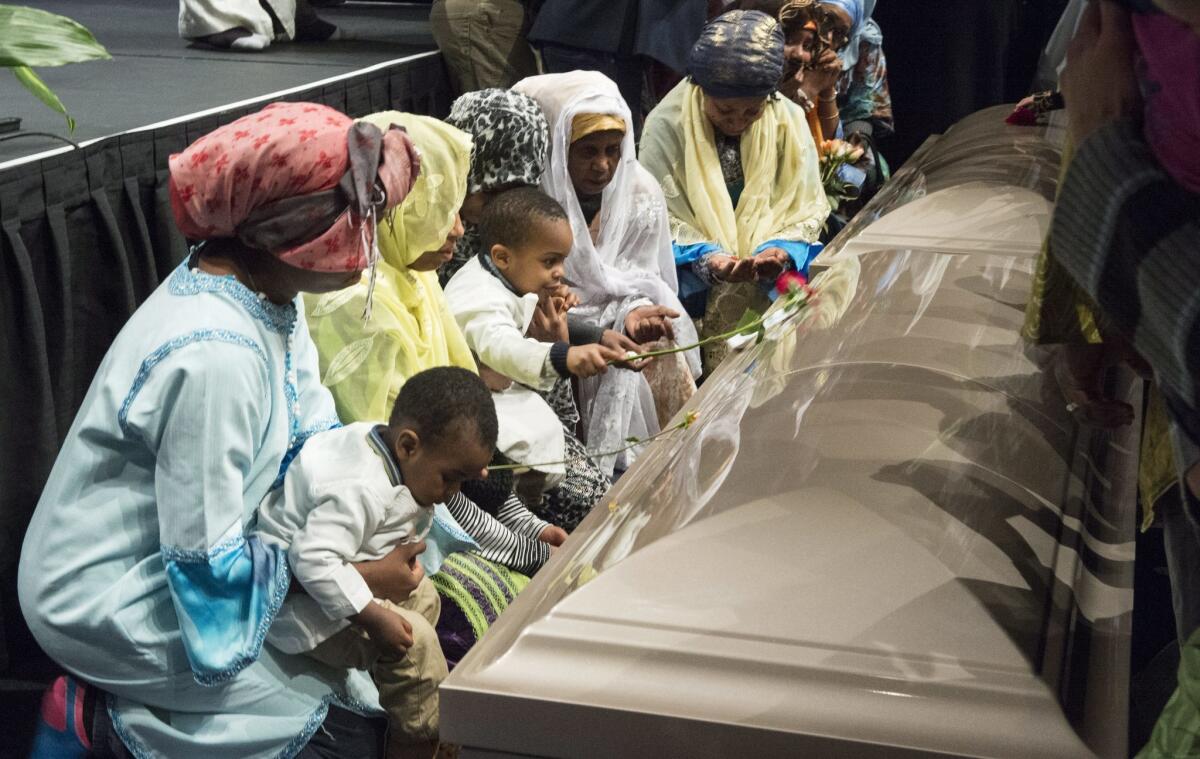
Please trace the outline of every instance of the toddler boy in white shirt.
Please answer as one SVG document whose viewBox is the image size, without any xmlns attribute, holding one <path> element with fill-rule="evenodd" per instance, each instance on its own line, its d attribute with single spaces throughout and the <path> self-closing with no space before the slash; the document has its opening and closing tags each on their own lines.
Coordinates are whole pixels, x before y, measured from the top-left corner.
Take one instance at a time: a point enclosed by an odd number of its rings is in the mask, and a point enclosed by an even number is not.
<svg viewBox="0 0 1200 759">
<path fill-rule="evenodd" d="M 402 386 L 388 424 L 358 423 L 314 435 L 288 468 L 282 487 L 268 494 L 259 507 L 257 531 L 264 540 L 287 546 L 290 569 L 305 592 L 289 594 L 268 633 L 267 641 L 286 653 L 302 653 L 334 666 L 369 670 L 379 687 L 381 704 L 389 715 L 388 756 L 431 755 L 438 737 L 438 686 L 449 672 L 434 628 L 441 610 L 438 594 L 414 557 L 411 567 L 421 581 L 403 605 L 375 598 L 353 563 L 382 559 L 398 545 L 422 540 L 433 521 L 433 506 L 452 497 L 466 480 L 484 478 L 497 438 L 497 420 L 490 392 L 477 375 L 458 367 L 440 367 L 414 375 Z"/>
<path fill-rule="evenodd" d="M 572 249 L 573 235 L 568 217 L 559 203 L 536 188 L 524 187 L 505 191 L 490 201 L 480 222 L 481 252 L 460 268 L 445 288 L 446 301 L 469 345 L 482 364 L 517 384 L 495 397 L 502 422 L 500 451 L 519 465 L 536 464 L 525 477 L 533 480 L 538 494 L 563 467 L 536 465 L 560 460 L 564 457 L 563 426 L 540 393 L 549 393 L 562 378 L 594 376 L 606 372 L 610 363 L 627 358 L 621 351 L 599 344 L 571 345 L 565 312 L 554 303 L 563 289 L 565 262 Z M 550 334 L 534 334 L 533 323 L 539 315 Z"/>
</svg>

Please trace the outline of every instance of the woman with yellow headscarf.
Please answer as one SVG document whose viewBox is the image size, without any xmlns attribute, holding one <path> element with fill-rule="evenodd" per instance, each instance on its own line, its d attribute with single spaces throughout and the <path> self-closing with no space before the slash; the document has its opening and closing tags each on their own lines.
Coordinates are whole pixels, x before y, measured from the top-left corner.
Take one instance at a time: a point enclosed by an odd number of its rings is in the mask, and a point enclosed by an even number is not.
<svg viewBox="0 0 1200 759">
<path fill-rule="evenodd" d="M 376 125 L 400 124 L 409 133 L 421 154 L 422 171 L 412 192 L 394 214 L 379 225 L 377 236 L 380 253 L 370 320 L 362 320 L 368 288 L 366 278 L 357 286 L 327 296 L 312 296 L 306 300 L 308 324 L 319 352 L 323 383 L 332 391 L 341 420 L 386 420 L 402 385 L 409 377 L 429 368 L 452 365 L 476 371 L 476 364 L 443 298 L 435 270 L 449 257 L 463 230 L 457 212 L 464 197 L 472 147 L 470 136 L 435 119 L 396 112 L 385 112 L 362 119 Z"/>
<path fill-rule="evenodd" d="M 403 127 L 421 155 L 421 173 L 405 202 L 379 224 L 377 236 L 381 257 L 377 264 L 370 319 L 362 319 L 370 290 L 369 275 L 345 291 L 305 299 L 307 322 L 318 351 L 322 381 L 332 393 L 342 423 L 387 419 L 401 387 L 413 375 L 429 368 L 453 365 L 477 371 L 476 363 L 445 301 L 435 270 L 449 258 L 463 230 L 458 212 L 466 193 L 473 142 L 467 134 L 434 118 L 396 112 L 383 112 L 362 119 L 373 124 Z M 441 591 L 455 563 L 489 560 L 493 576 L 510 577 L 509 590 L 498 594 L 509 598 L 525 578 L 512 579 L 504 567 L 531 574 L 549 558 L 549 545 L 538 538 L 561 533 L 526 510 L 515 497 L 508 498 L 493 518 L 460 492 L 444 506 L 479 547 L 472 554 L 455 553 L 433 578 Z M 470 541 L 441 547 L 433 540 L 422 562 L 434 570 L 442 553 L 473 546 Z M 465 616 L 478 622 L 487 616 L 471 612 Z"/>
</svg>

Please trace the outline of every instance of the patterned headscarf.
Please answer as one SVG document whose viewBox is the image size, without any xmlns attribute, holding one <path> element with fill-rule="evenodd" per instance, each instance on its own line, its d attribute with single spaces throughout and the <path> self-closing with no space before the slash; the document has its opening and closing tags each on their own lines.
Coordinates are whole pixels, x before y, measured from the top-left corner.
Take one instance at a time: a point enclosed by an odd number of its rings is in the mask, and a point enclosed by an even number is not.
<svg viewBox="0 0 1200 759">
<path fill-rule="evenodd" d="M 851 40 L 855 39 L 859 33 L 865 19 L 869 14 L 864 14 L 864 5 L 863 0 L 821 0 L 821 5 L 829 6 L 833 6 L 842 10 L 851 18 L 851 27 L 849 31 L 849 36 Z M 871 2 L 872 10 L 875 2 Z"/>
<path fill-rule="evenodd" d="M 361 271 L 374 261 L 375 215 L 402 202 L 419 174 L 419 159 L 407 135 L 397 128 L 384 132 L 370 124 L 358 124 L 334 109 L 312 103 L 275 103 L 211 132 L 169 159 L 171 203 L 178 227 L 190 239 L 235 237 L 251 248 L 265 250 L 291 266 L 325 272 Z"/>
<path fill-rule="evenodd" d="M 473 138 L 474 148 L 467 190 L 468 194 L 520 185 L 537 186 L 544 170 L 548 144 L 548 125 L 537 103 L 527 96 L 516 92 L 495 88 L 466 93 L 454 102 L 447 123 L 469 134 Z"/>
<path fill-rule="evenodd" d="M 863 42 L 877 47 L 882 45 L 883 38 L 881 29 L 873 19 L 872 15 L 877 0 L 822 0 L 822 5 L 831 5 L 845 10 L 852 20 L 852 24 L 847 45 L 839 54 L 844 71 L 852 69 L 857 63 Z"/>
<path fill-rule="evenodd" d="M 708 95 L 719 98 L 765 97 L 774 92 L 783 74 L 784 66 L 784 37 L 782 29 L 776 20 L 762 12 L 735 10 L 718 17 L 705 26 L 689 57 L 689 73 L 693 81 Z"/>
</svg>

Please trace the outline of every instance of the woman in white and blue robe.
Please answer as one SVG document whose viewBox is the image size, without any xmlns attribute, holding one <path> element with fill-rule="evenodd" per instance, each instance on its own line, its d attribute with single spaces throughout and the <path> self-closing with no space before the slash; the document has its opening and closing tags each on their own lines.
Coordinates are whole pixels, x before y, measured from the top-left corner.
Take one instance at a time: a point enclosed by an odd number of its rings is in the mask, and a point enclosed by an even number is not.
<svg viewBox="0 0 1200 759">
<path fill-rule="evenodd" d="M 264 635 L 291 583 L 285 552 L 247 536 L 255 509 L 308 436 L 338 424 L 331 396 L 319 381 L 316 351 L 307 332 L 299 291 L 328 291 L 356 283 L 367 262 L 375 212 L 398 203 L 411 187 L 417 164 L 406 135 L 358 124 L 330 108 L 301 103 L 274 105 L 215 131 L 171 159 L 172 206 L 179 226 L 189 238 L 210 238 L 159 287 L 125 325 L 106 355 L 60 452 L 26 535 L 20 562 L 19 588 L 22 611 L 40 646 L 79 681 L 108 696 L 95 708 L 110 744 L 90 746 L 100 756 L 171 757 L 292 757 L 304 749 L 333 703 L 368 716 L 378 711 L 377 695 L 367 675 L 327 668 L 308 658 L 287 656 L 263 645 Z M 87 725 L 75 731 L 83 744 L 105 741 Z"/>
</svg>

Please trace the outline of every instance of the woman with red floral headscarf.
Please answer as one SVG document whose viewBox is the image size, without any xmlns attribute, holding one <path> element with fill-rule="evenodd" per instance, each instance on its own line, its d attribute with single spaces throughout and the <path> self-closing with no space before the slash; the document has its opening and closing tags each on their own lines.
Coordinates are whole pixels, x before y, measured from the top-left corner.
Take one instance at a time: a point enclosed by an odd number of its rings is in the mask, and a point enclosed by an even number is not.
<svg viewBox="0 0 1200 759">
<path fill-rule="evenodd" d="M 300 292 L 327 292 L 354 284 L 373 261 L 376 216 L 399 203 L 412 187 L 419 163 L 405 133 L 357 123 L 324 105 L 275 104 L 214 131 L 170 159 L 171 208 L 184 235 L 201 243 L 136 312 L 109 348 L 63 446 L 29 527 L 21 556 L 19 590 L 24 616 L 43 650 L 74 675 L 48 694 L 42 716 L 50 725 L 64 711 L 80 749 L 106 756 L 236 757 L 292 756 L 302 752 L 333 702 L 365 714 L 378 706 L 369 680 L 261 645 L 290 583 L 286 554 L 248 534 L 248 523 L 261 498 L 277 483 L 307 436 L 338 424 L 332 399 L 319 381 L 316 352 L 307 331 Z M 420 578 L 409 568 L 412 549 L 358 568 L 377 596 L 403 599 Z M 89 721 L 86 695 L 107 692 L 107 710 L 98 702 Z M 59 690 L 81 708 L 54 707 Z M 71 755 L 55 745 L 54 756 Z"/>
</svg>

